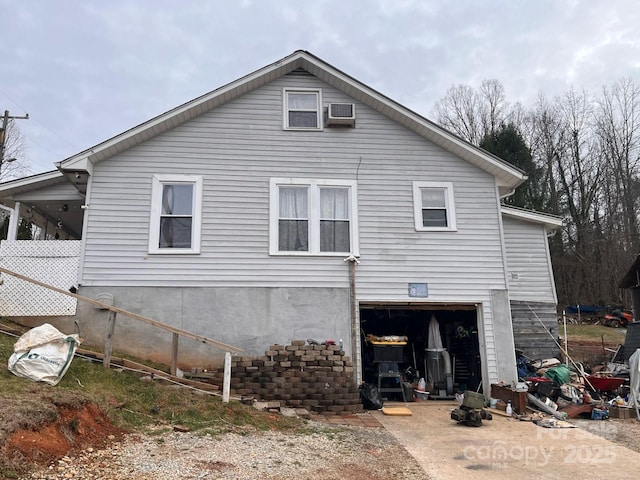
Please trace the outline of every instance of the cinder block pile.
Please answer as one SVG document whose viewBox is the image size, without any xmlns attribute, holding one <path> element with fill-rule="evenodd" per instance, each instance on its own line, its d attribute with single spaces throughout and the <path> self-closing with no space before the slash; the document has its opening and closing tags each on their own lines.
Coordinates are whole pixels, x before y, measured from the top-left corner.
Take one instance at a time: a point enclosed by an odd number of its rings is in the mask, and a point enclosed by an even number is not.
<svg viewBox="0 0 640 480">
<path fill-rule="evenodd" d="M 231 396 L 253 397 L 257 400 L 266 401 L 280 401 L 282 406 L 296 408 L 305 408 L 311 412 L 338 415 L 346 415 L 363 411 L 358 389 L 353 382 L 354 367 L 349 357 L 345 355 L 338 345 L 307 345 L 304 340 L 293 340 L 290 345 L 271 345 L 262 357 L 233 357 L 231 365 Z M 218 368 L 214 381 L 222 386 L 223 368 Z"/>
</svg>

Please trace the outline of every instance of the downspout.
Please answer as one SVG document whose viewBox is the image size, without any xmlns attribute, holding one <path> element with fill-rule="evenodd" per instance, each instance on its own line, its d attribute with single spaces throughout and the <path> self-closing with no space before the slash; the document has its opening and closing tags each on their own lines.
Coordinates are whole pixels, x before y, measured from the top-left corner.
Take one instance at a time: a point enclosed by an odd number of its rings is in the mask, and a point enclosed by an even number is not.
<svg viewBox="0 0 640 480">
<path fill-rule="evenodd" d="M 349 287 L 350 292 L 349 297 L 350 302 L 351 332 L 351 352 L 352 362 L 355 367 L 354 372 L 355 373 L 354 378 L 356 385 L 360 385 L 362 378 L 360 364 L 360 333 L 356 291 L 356 265 L 360 263 L 358 258 L 352 254 L 343 260 L 349 263 Z"/>
</svg>

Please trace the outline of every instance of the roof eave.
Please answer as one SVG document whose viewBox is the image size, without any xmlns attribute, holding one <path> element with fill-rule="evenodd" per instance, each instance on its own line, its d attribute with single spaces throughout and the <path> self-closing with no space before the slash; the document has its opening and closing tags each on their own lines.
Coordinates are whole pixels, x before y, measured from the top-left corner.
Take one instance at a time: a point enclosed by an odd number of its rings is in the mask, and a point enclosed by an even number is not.
<svg viewBox="0 0 640 480">
<path fill-rule="evenodd" d="M 503 205 L 502 204 L 501 209 L 502 214 L 514 218 L 525 221 L 544 225 L 549 230 L 554 230 L 563 226 L 564 222 L 562 218 L 558 216 L 539 212 L 518 207 Z"/>
<path fill-rule="evenodd" d="M 56 164 L 59 169 L 68 171 L 86 166 L 88 161 L 92 164 L 113 156 L 180 125 L 249 91 L 266 84 L 300 67 L 300 59 L 304 52 L 297 51 L 287 57 L 201 96 L 172 109 L 130 129 L 88 149 L 83 151 Z"/>
<path fill-rule="evenodd" d="M 527 174 L 499 158 L 474 146 L 434 123 L 376 91 L 310 53 L 299 50 L 284 58 L 204 95 L 185 103 L 154 118 L 62 161 L 57 164 L 58 168 L 67 171 L 104 160 L 169 130 L 241 95 L 281 77 L 294 70 L 301 67 L 326 82 L 425 138 L 493 175 L 502 194 L 506 194 L 523 182 Z"/>
</svg>

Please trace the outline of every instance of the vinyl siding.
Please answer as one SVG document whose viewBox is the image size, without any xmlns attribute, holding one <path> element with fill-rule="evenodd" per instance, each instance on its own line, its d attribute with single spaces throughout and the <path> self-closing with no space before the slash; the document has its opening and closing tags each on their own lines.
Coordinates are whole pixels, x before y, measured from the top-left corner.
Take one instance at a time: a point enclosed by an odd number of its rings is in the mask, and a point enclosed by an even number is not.
<svg viewBox="0 0 640 480">
<path fill-rule="evenodd" d="M 506 289 L 495 182 L 492 176 L 445 151 L 371 109 L 356 102 L 356 129 L 326 128 L 322 131 L 285 131 L 282 127 L 282 88 L 287 87 L 322 87 L 323 104 L 354 101 L 310 75 L 288 75 L 95 166 L 91 184 L 82 285 L 102 286 L 348 287 L 348 266 L 342 257 L 269 256 L 269 178 L 279 177 L 357 180 L 361 264 L 357 268 L 357 292 L 359 300 L 407 301 L 407 282 L 429 283 L 429 301 L 485 301 L 484 314 L 490 318 L 489 289 Z M 148 244 L 152 174 L 203 175 L 203 219 L 200 255 L 148 255 Z M 412 181 L 453 181 L 458 228 L 457 232 L 418 232 L 414 231 Z"/>
<path fill-rule="evenodd" d="M 546 230 L 541 224 L 526 222 L 504 216 L 503 223 L 507 258 L 510 299 L 520 301 L 545 302 L 556 303 L 555 288 L 552 271 L 550 265 Z"/>
</svg>

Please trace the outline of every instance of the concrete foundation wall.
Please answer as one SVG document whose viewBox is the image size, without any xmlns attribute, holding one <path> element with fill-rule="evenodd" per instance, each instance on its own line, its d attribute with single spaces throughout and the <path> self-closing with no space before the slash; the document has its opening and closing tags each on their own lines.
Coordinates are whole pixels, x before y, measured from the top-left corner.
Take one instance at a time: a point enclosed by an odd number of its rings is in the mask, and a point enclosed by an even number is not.
<svg viewBox="0 0 640 480">
<path fill-rule="evenodd" d="M 99 294 L 107 292 L 113 295 L 115 306 L 194 333 L 244 349 L 243 355 L 263 355 L 266 347 L 272 344 L 287 344 L 296 339 L 315 339 L 321 342 L 342 339 L 347 355 L 351 354 L 349 290 L 342 288 L 229 288 L 213 287 L 191 288 L 115 287 L 81 287 L 78 294 L 95 299 Z M 118 314 L 113 341 L 113 352 L 125 353 L 165 363 L 170 363 L 172 334 L 159 328 L 153 327 Z M 104 345 L 107 334 L 108 312 L 79 301 L 76 318 L 86 344 Z M 211 367 L 222 363 L 225 352 L 181 337 L 179 346 L 178 363 L 180 368 Z"/>
</svg>

